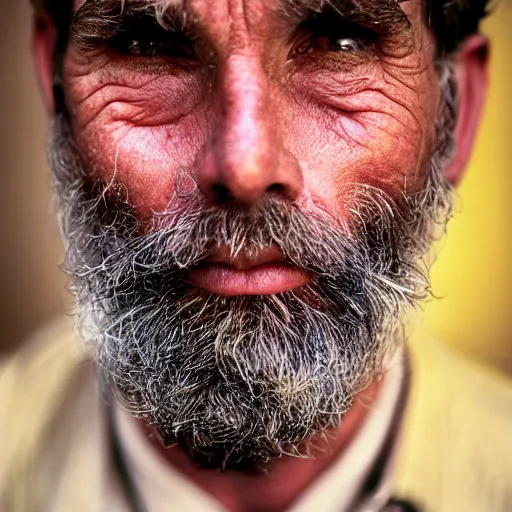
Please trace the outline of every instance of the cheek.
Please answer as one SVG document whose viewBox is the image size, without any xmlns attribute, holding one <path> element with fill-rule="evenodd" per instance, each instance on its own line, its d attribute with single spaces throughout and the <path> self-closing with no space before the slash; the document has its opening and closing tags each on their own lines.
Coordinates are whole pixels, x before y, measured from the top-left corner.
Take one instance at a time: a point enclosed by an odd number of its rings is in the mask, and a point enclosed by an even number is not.
<svg viewBox="0 0 512 512">
<path fill-rule="evenodd" d="M 192 120 L 187 120 L 177 127 L 132 127 L 116 129 L 107 127 L 92 140 L 86 136 L 81 144 L 82 152 L 86 159 L 95 178 L 100 178 L 104 182 L 121 184 L 127 191 L 129 203 L 135 207 L 143 219 L 149 218 L 153 212 L 164 211 L 175 195 L 178 181 L 183 184 L 194 165 L 195 157 L 202 142 L 197 135 L 202 129 Z M 190 136 L 191 131 L 196 133 L 196 138 Z"/>
<path fill-rule="evenodd" d="M 417 77 L 415 87 L 406 87 L 401 83 L 393 83 L 388 79 L 384 81 L 382 75 L 372 78 L 341 80 L 337 77 L 315 75 L 308 80 L 303 77 L 296 86 L 293 112 L 289 117 L 296 120 L 287 136 L 287 145 L 303 167 L 305 181 L 315 203 L 342 218 L 348 218 L 355 187 L 365 186 L 376 187 L 392 198 L 397 199 L 421 186 L 427 168 L 426 164 L 433 145 L 437 95 L 428 93 L 425 77 Z"/>
<path fill-rule="evenodd" d="M 192 75 L 176 76 L 168 74 L 149 76 L 130 72 L 110 74 L 104 69 L 101 73 L 80 72 L 68 73 L 68 107 L 72 114 L 74 133 L 80 153 L 93 179 L 100 179 L 107 183 L 120 183 L 126 189 L 129 201 L 138 211 L 142 218 L 150 217 L 153 211 L 163 211 L 174 196 L 177 180 L 188 174 L 193 167 L 197 155 L 206 140 L 207 126 L 200 81 Z"/>
</svg>

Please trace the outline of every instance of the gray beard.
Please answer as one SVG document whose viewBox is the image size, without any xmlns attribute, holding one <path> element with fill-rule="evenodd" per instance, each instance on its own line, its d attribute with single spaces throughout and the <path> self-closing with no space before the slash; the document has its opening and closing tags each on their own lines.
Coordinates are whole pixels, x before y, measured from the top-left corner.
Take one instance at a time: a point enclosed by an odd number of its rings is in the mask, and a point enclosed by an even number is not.
<svg viewBox="0 0 512 512">
<path fill-rule="evenodd" d="M 421 192 L 395 200 L 376 189 L 362 185 L 353 187 L 352 217 L 344 227 L 324 213 L 304 213 L 298 205 L 270 198 L 250 211 L 235 206 L 207 207 L 196 193 L 185 196 L 178 194 L 167 211 L 154 217 L 152 225 L 141 227 L 132 208 L 123 198 L 123 188 L 90 182 L 89 175 L 78 155 L 66 116 L 60 115 L 54 120 L 51 160 L 66 252 L 66 265 L 76 300 L 78 325 L 87 341 L 94 345 L 97 360 L 112 391 L 127 410 L 152 424 L 166 445 L 178 444 L 201 466 L 225 469 L 261 468 L 280 455 L 311 456 L 309 440 L 340 423 L 355 397 L 382 373 L 384 361 L 400 339 L 405 310 L 428 294 L 428 280 L 422 259 L 431 243 L 433 222 L 444 226 L 450 210 L 450 191 L 441 174 L 452 148 L 453 118 L 445 107 L 439 118 L 437 142 Z M 257 251 L 273 245 L 279 246 L 290 263 L 309 272 L 313 279 L 309 285 L 277 295 L 224 297 L 203 293 L 185 282 L 188 269 L 200 264 L 214 247 L 227 246 L 233 255 Z"/>
</svg>

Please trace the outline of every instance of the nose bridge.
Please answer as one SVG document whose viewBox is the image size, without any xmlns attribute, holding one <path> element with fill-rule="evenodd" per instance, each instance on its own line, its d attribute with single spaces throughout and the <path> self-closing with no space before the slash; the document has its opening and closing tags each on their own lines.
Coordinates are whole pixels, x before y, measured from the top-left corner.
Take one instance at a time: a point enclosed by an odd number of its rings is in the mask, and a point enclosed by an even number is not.
<svg viewBox="0 0 512 512">
<path fill-rule="evenodd" d="M 275 159 L 277 147 L 270 144 L 272 126 L 269 121 L 268 113 L 270 98 L 268 81 L 263 69 L 256 56 L 248 54 L 234 55 L 228 60 L 221 81 L 223 112 L 220 137 L 218 141 L 221 159 L 220 166 L 222 177 L 230 182 L 233 186 L 239 183 L 255 186 L 259 183 L 271 178 L 271 174 L 276 163 Z"/>
<path fill-rule="evenodd" d="M 222 59 L 223 63 L 219 65 L 216 84 L 217 121 L 213 126 L 211 137 L 197 168 L 197 181 L 200 189 L 206 197 L 217 202 L 226 200 L 249 204 L 255 203 L 269 193 L 280 195 L 288 199 L 295 199 L 302 187 L 302 177 L 298 165 L 284 149 L 280 135 L 280 107 L 272 89 L 272 85 L 264 69 L 263 60 L 258 50 L 247 45 L 234 50 Z"/>
</svg>

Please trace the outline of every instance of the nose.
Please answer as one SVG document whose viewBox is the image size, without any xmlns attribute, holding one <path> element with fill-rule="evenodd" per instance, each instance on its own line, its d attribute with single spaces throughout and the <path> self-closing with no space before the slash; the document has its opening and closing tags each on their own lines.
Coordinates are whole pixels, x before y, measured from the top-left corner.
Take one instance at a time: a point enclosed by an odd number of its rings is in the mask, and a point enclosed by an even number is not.
<svg viewBox="0 0 512 512">
<path fill-rule="evenodd" d="M 283 146 L 280 136 L 279 121 L 279 110 L 262 67 L 255 58 L 246 56 L 233 56 L 228 61 L 219 79 L 219 121 L 215 126 L 210 140 L 198 166 L 196 180 L 203 195 L 213 203 L 235 202 L 250 205 L 257 203 L 268 195 L 276 195 L 291 201 L 300 195 L 303 184 L 302 176 L 298 162 Z"/>
</svg>

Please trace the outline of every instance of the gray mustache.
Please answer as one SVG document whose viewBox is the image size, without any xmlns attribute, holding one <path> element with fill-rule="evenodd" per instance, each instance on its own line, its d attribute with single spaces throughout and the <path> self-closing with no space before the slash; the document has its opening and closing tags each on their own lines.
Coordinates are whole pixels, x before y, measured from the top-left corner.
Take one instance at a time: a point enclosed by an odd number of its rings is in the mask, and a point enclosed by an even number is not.
<svg viewBox="0 0 512 512">
<path fill-rule="evenodd" d="M 333 222 L 318 218 L 311 219 L 296 205 L 272 198 L 261 204 L 258 208 L 248 211 L 237 207 L 219 208 L 206 208 L 198 206 L 199 200 L 195 198 L 179 208 L 157 216 L 149 230 L 143 234 L 135 234 L 135 228 L 128 235 L 118 232 L 117 227 L 126 228 L 126 223 L 119 222 L 119 213 L 126 205 L 108 205 L 109 212 L 116 211 L 116 222 L 109 222 L 103 226 L 103 235 L 90 244 L 98 244 L 98 250 L 107 246 L 110 254 L 102 262 L 105 269 L 117 267 L 130 261 L 134 272 L 142 274 L 165 270 L 176 271 L 190 268 L 201 263 L 215 250 L 221 248 L 227 249 L 232 259 L 242 255 L 250 257 L 267 248 L 275 246 L 281 250 L 287 261 L 298 267 L 312 272 L 323 273 L 335 264 L 340 264 L 352 252 L 354 243 Z"/>
</svg>

